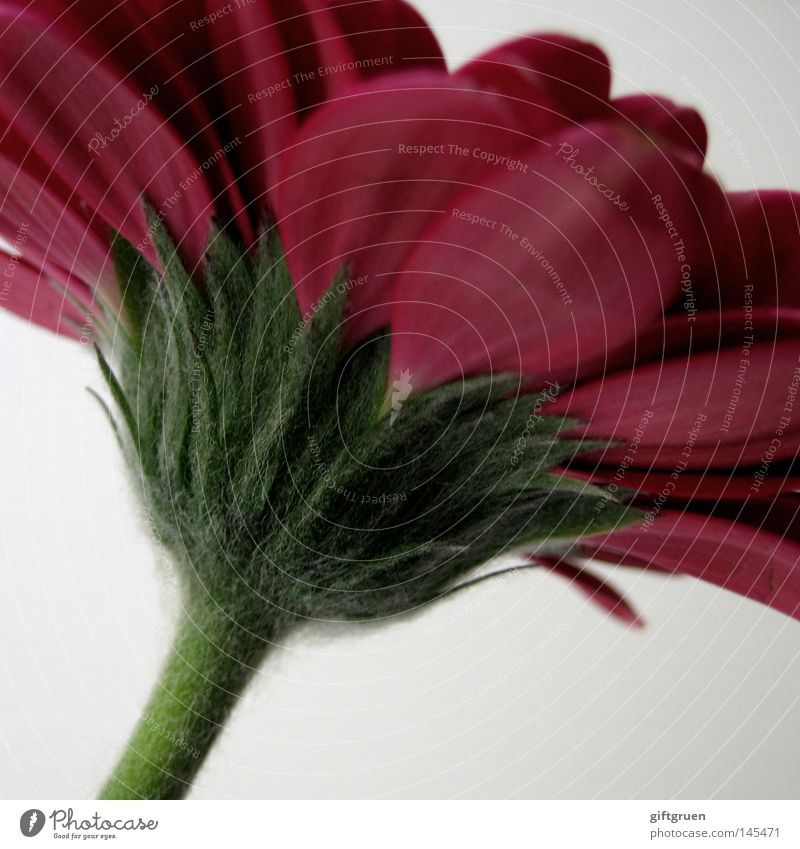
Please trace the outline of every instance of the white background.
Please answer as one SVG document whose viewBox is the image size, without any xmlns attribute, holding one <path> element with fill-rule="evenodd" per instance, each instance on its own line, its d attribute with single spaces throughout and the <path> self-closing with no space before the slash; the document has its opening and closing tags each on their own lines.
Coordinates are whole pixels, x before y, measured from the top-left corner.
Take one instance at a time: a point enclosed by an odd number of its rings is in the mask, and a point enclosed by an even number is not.
<svg viewBox="0 0 800 849">
<path fill-rule="evenodd" d="M 197 781 L 193 798 L 335 797 L 796 798 L 800 792 L 800 623 L 705 584 L 617 570 L 614 579 L 648 620 L 645 631 L 630 631 L 604 616 L 558 578 L 530 573 L 459 597 L 403 624 L 301 634 L 271 657 L 247 693 Z M 84 387 L 102 383 L 89 351 L 0 313 L 0 473 L 0 797 L 91 797 L 113 764 L 147 696 L 168 642 L 173 604 L 168 576 L 139 518 L 109 426 Z M 513 34 L 556 29 L 596 39 L 613 57 L 615 94 L 651 89 L 688 103 L 702 97 L 711 135 L 710 165 L 729 187 L 800 186 L 800 71 L 792 57 L 800 41 L 800 3 L 777 0 L 624 3 L 607 0 L 540 3 L 491 0 L 419 0 L 454 64 Z"/>
</svg>

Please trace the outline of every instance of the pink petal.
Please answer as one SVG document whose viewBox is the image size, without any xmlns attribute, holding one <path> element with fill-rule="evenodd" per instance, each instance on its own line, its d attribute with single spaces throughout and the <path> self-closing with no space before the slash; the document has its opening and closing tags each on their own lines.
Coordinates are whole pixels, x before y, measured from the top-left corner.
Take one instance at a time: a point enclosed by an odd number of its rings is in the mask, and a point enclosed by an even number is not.
<svg viewBox="0 0 800 849">
<path fill-rule="evenodd" d="M 20 144 L 14 142 L 12 129 L 8 128 L 0 156 L 0 235 L 18 251 L 32 267 L 44 268 L 64 285 L 68 285 L 73 277 L 79 278 L 90 290 L 100 286 L 105 290 L 107 299 L 113 300 L 117 293 L 116 279 L 109 255 L 108 238 L 102 221 L 88 219 L 79 202 L 55 176 L 48 174 L 46 166 Z"/>
<path fill-rule="evenodd" d="M 698 303 L 702 309 L 743 309 L 747 304 L 759 307 L 800 307 L 800 287 L 796 286 L 800 273 L 800 194 L 777 190 L 728 193 L 724 207 L 715 216 L 712 234 L 716 271 L 698 289 Z"/>
<path fill-rule="evenodd" d="M 757 307 L 750 310 L 736 309 L 667 315 L 657 318 L 638 341 L 635 353 L 636 363 L 659 362 L 665 358 L 693 352 L 713 351 L 741 346 L 745 338 L 761 344 L 770 344 L 776 340 L 800 337 L 800 309 Z"/>
<path fill-rule="evenodd" d="M 345 265 L 350 265 L 352 278 L 368 277 L 349 291 L 352 316 L 369 309 L 349 326 L 350 339 L 367 333 L 388 322 L 387 299 L 393 275 L 397 272 L 407 251 L 427 225 L 449 206 L 450 198 L 491 171 L 485 161 L 471 154 L 475 149 L 514 154 L 521 140 L 518 134 L 503 127 L 514 124 L 502 108 L 445 75 L 418 71 L 383 77 L 355 88 L 336 103 L 320 109 L 299 131 L 294 145 L 281 160 L 281 178 L 273 192 L 272 200 L 302 310 L 307 315 Z M 417 156 L 411 148 L 421 145 L 435 147 L 436 151 Z M 452 144 L 467 152 L 467 156 L 450 152 Z"/>
<path fill-rule="evenodd" d="M 271 4 L 282 38 L 285 56 L 289 63 L 292 76 L 296 108 L 302 119 L 304 111 L 336 98 L 338 94 L 360 78 L 359 70 L 351 66 L 355 57 L 338 18 L 322 0 L 272 0 Z"/>
<path fill-rule="evenodd" d="M 219 155 L 236 134 L 224 118 L 226 111 L 218 75 L 214 67 L 205 27 L 197 25 L 207 13 L 193 0 L 175 0 L 166 6 L 159 0 L 142 0 L 113 4 L 100 15 L 94 0 L 33 0 L 32 5 L 20 0 L 14 6 L 29 13 L 35 9 L 39 20 L 47 20 L 52 32 L 58 31 L 67 42 L 96 57 L 128 81 L 138 94 L 157 91 L 149 106 L 177 128 L 183 140 L 200 162 L 214 164 L 204 169 L 204 176 L 211 185 L 221 224 L 236 228 L 244 243 L 252 241 L 252 229 L 245 214 L 244 203 L 228 156 Z M 220 4 L 209 2 L 218 11 Z"/>
<path fill-rule="evenodd" d="M 0 308 L 9 310 L 27 320 L 40 324 L 49 329 L 75 339 L 84 338 L 88 343 L 93 320 L 89 313 L 82 313 L 67 296 L 65 287 L 28 263 L 23 259 L 0 252 Z M 69 287 L 71 297 L 76 297 L 88 304 L 92 301 L 92 293 L 77 281 L 72 281 Z"/>
<path fill-rule="evenodd" d="M 630 468 L 600 466 L 572 468 L 561 470 L 567 476 L 601 485 L 612 486 L 614 495 L 621 496 L 623 490 L 630 490 L 638 497 L 656 497 L 663 492 L 669 493 L 669 497 L 679 501 L 700 500 L 709 502 L 726 501 L 740 502 L 756 495 L 763 497 L 800 490 L 800 476 L 780 464 L 776 464 L 770 468 L 770 476 L 762 480 L 754 477 L 754 469 L 742 469 L 731 472 L 710 472 L 700 473 L 684 471 L 675 478 L 671 472 Z"/>
<path fill-rule="evenodd" d="M 608 59 L 601 49 L 593 44 L 559 34 L 541 33 L 519 37 L 490 50 L 471 61 L 458 72 L 460 76 L 474 80 L 477 85 L 488 90 L 510 90 L 514 95 L 538 101 L 535 93 L 539 92 L 546 98 L 546 102 L 554 104 L 559 123 L 575 122 L 589 119 L 604 112 L 609 97 L 611 74 Z"/>
<path fill-rule="evenodd" d="M 714 315 L 718 317 L 718 311 L 699 312 L 696 281 L 704 278 L 713 266 L 707 218 L 713 218 L 724 201 L 724 193 L 718 183 L 709 175 L 699 170 L 701 163 L 697 156 L 689 156 L 664 140 L 648 136 L 642 143 L 651 145 L 665 161 L 673 164 L 684 183 L 686 192 L 691 198 L 689 203 L 678 204 L 677 212 L 673 199 L 658 192 L 654 193 L 652 208 L 671 241 L 673 252 L 672 258 L 680 277 L 680 295 L 649 323 L 639 327 L 635 336 L 619 343 L 612 351 L 602 351 L 592 360 L 585 358 L 583 374 L 598 374 L 612 367 L 620 368 L 650 359 L 661 359 L 665 353 L 686 352 L 695 348 L 700 334 L 708 338 L 713 332 Z M 745 316 L 740 309 L 728 314 L 725 326 L 718 329 L 719 333 L 732 331 L 735 325 L 741 327 Z M 763 327 L 770 319 L 758 319 Z M 678 188 L 678 194 L 683 195 L 684 191 Z M 754 311 L 754 322 L 758 313 Z"/>
<path fill-rule="evenodd" d="M 263 223 L 268 189 L 274 180 L 278 157 L 286 148 L 297 125 L 313 106 L 336 97 L 338 92 L 359 78 L 359 72 L 353 65 L 356 58 L 339 19 L 321 0 L 275 0 L 220 7 L 216 0 L 205 0 L 204 14 L 214 21 L 199 28 L 206 39 L 220 81 L 217 96 L 222 102 L 230 124 L 239 142 L 234 152 L 250 203 L 255 224 Z"/>
<path fill-rule="evenodd" d="M 771 464 L 796 457 L 800 443 L 800 403 L 793 403 L 800 378 L 800 346 L 795 338 L 774 344 L 766 343 L 672 358 L 594 380 L 561 397 L 552 406 L 553 412 L 581 419 L 589 424 L 570 430 L 570 435 L 619 440 L 620 445 L 587 456 L 612 468 L 622 462 L 636 444 L 634 466 L 640 468 L 677 469 L 729 469 L 745 465 Z"/>
<path fill-rule="evenodd" d="M 800 310 L 790 309 L 755 308 L 745 313 L 743 309 L 719 311 L 698 311 L 683 291 L 669 313 L 658 316 L 635 338 L 628 342 L 615 358 L 617 368 L 627 367 L 661 361 L 667 358 L 695 352 L 711 351 L 741 345 L 745 335 L 760 343 L 769 344 L 778 339 L 793 338 L 800 335 Z"/>
<path fill-rule="evenodd" d="M 610 71 L 606 56 L 594 45 L 565 37 L 544 34 L 522 37 L 493 48 L 469 62 L 456 72 L 456 77 L 468 82 L 478 90 L 489 92 L 513 108 L 515 121 L 535 141 L 539 141 L 557 130 L 564 128 L 585 117 L 600 112 L 607 101 L 610 82 Z"/>
<path fill-rule="evenodd" d="M 40 160 L 52 165 L 57 178 L 75 189 L 76 195 L 152 259 L 141 199 L 143 195 L 165 219 L 187 262 L 198 263 L 205 249 L 213 207 L 204 172 L 176 132 L 108 62 L 72 42 L 58 28 L 32 11 L 14 19 L 14 8 L 3 7 L 0 23 L 6 24 L 0 70 L 6 77 L 0 86 L 0 112 Z"/>
<path fill-rule="evenodd" d="M 276 165 L 276 158 L 288 144 L 298 122 L 296 84 L 276 14 L 282 17 L 284 11 L 276 8 L 274 3 L 254 2 L 231 7 L 231 12 L 216 15 L 212 23 L 198 29 L 195 39 L 199 36 L 208 43 L 209 55 L 216 69 L 218 82 L 213 90 L 240 142 L 233 153 L 251 205 L 250 212 L 256 225 L 263 223 L 268 188 Z M 212 16 L 221 7 L 213 0 L 206 0 L 203 12 Z"/>
<path fill-rule="evenodd" d="M 614 562 L 627 562 L 637 566 L 653 565 L 662 570 L 692 575 L 772 607 L 796 618 L 800 618 L 800 546 L 796 539 L 783 537 L 775 532 L 739 522 L 692 513 L 664 510 L 653 522 L 582 540 L 580 548 L 586 555 Z"/>
<path fill-rule="evenodd" d="M 617 354 L 672 303 L 680 288 L 680 264 L 675 261 L 672 240 L 653 209 L 652 194 L 660 194 L 679 221 L 693 214 L 698 172 L 664 156 L 664 152 L 625 127 L 608 123 L 578 128 L 558 136 L 556 144 L 524 154 L 525 172 L 494 169 L 486 174 L 484 184 L 459 195 L 420 240 L 400 270 L 394 292 L 392 373 L 408 369 L 414 376 L 415 391 L 465 375 L 507 370 L 527 375 L 535 385 L 556 380 L 563 386 L 613 363 Z M 585 170 L 583 176 L 566 158 L 570 150 L 577 152 L 572 162 Z"/>
<path fill-rule="evenodd" d="M 532 554 L 530 561 L 548 568 L 554 573 L 562 577 L 591 600 L 609 613 L 623 621 L 636 627 L 642 627 L 645 623 L 619 592 L 610 583 L 595 575 L 585 568 L 580 567 L 564 559 L 550 558 Z"/>
<path fill-rule="evenodd" d="M 622 459 L 613 456 L 614 465 L 591 464 L 582 458 L 564 473 L 576 478 L 628 489 L 643 495 L 649 493 L 655 495 L 667 489 L 673 499 L 736 500 L 800 489 L 800 480 L 785 463 L 770 461 L 767 475 L 754 476 L 758 469 L 747 465 L 749 458 L 738 464 L 732 459 L 729 466 L 716 472 L 681 472 L 677 477 L 671 472 L 649 467 L 650 456 L 639 453 L 640 442 L 635 430 L 629 432 L 628 446 Z M 678 356 L 711 352 L 742 344 L 745 335 L 754 342 L 771 347 L 777 340 L 800 339 L 800 310 L 757 308 L 746 314 L 741 310 L 729 310 L 721 313 L 699 312 L 691 322 L 683 315 L 669 315 L 659 319 L 631 344 L 626 356 L 628 365 L 654 363 Z M 563 399 L 557 409 L 564 410 L 569 407 L 570 399 Z M 679 455 L 673 458 L 675 466 L 682 460 Z"/>
</svg>

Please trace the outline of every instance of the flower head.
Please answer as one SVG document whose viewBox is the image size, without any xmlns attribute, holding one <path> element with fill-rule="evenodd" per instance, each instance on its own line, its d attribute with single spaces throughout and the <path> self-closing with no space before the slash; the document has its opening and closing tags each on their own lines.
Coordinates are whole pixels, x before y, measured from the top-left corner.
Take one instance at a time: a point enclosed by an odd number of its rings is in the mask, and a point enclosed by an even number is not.
<svg viewBox="0 0 800 849">
<path fill-rule="evenodd" d="M 433 35 L 406 3 L 240 3 L 222 9 L 178 3 L 167 9 L 123 2 L 98 21 L 89 4 L 46 1 L 4 7 L 4 75 L 0 104 L 8 123 L 0 154 L 5 193 L 0 222 L 8 242 L 18 233 L 3 305 L 68 334 L 80 335 L 88 310 L 97 322 L 121 307 L 108 233 L 115 230 L 158 268 L 153 228 L 165 224 L 184 263 L 201 286 L 212 221 L 252 251 L 261 225 L 276 220 L 302 316 L 309 317 L 343 267 L 360 283 L 348 288 L 343 328 L 346 349 L 383 327 L 391 327 L 390 424 L 411 395 L 466 376 L 517 372 L 530 390 L 555 380 L 564 389 L 548 410 L 582 420 L 568 435 L 613 442 L 572 462 L 565 473 L 594 481 L 648 511 L 643 525 L 584 542 L 574 552 L 692 572 L 795 612 L 794 548 L 785 522 L 798 434 L 792 394 L 796 352 L 791 282 L 799 253 L 795 198 L 784 192 L 725 194 L 704 169 L 706 133 L 698 113 L 649 94 L 611 99 L 609 62 L 596 46 L 553 34 L 527 36 L 493 49 L 449 74 Z M 777 554 L 754 583 L 740 561 L 767 559 L 740 547 L 767 534 Z M 716 536 L 719 551 L 701 553 L 696 531 L 701 526 Z M 788 565 L 779 583 L 771 572 L 784 555 Z"/>
<path fill-rule="evenodd" d="M 0 8 L 0 111 L 7 127 L 0 138 L 0 232 L 6 245 L 1 305 L 66 335 L 93 338 L 115 410 L 109 411 L 159 536 L 173 554 L 184 586 L 185 622 L 153 708 L 174 736 L 207 748 L 268 642 L 304 621 L 379 619 L 407 612 L 476 582 L 478 569 L 500 553 L 561 575 L 631 625 L 640 619 L 614 589 L 585 569 L 586 558 L 696 575 L 798 617 L 800 610 L 797 458 L 800 427 L 797 293 L 793 287 L 800 260 L 797 197 L 787 192 L 726 193 L 705 167 L 706 131 L 700 115 L 656 95 L 611 98 L 609 61 L 596 45 L 549 33 L 518 37 L 449 72 L 433 34 L 403 0 L 239 0 L 228 4 L 126 0 L 100 15 L 88 0 L 33 0 Z M 146 721 L 105 793 L 179 796 L 196 769 L 194 744 L 174 752 Z"/>
</svg>

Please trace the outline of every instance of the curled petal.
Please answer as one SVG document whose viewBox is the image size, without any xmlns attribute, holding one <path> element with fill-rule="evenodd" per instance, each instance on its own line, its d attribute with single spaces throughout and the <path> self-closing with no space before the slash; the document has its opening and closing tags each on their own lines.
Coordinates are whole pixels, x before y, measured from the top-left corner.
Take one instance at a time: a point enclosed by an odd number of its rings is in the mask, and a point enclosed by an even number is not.
<svg viewBox="0 0 800 849">
<path fill-rule="evenodd" d="M 608 103 L 611 79 L 611 72 L 607 56 L 596 45 L 566 36 L 550 33 L 540 33 L 520 37 L 487 51 L 469 62 L 458 72 L 459 76 L 470 79 L 479 87 L 504 93 L 535 103 L 539 102 L 538 94 L 545 99 L 541 102 L 553 105 L 558 124 L 567 124 L 590 119 L 603 113 Z"/>
<path fill-rule="evenodd" d="M 567 581 L 591 600 L 609 613 L 627 624 L 639 627 L 643 626 L 643 621 L 621 594 L 608 582 L 597 576 L 587 569 L 577 565 L 564 558 L 550 558 L 537 555 L 530 555 L 530 561 L 549 569 Z"/>
<path fill-rule="evenodd" d="M 772 607 L 796 618 L 800 618 L 800 545 L 796 538 L 783 535 L 772 530 L 737 521 L 690 512 L 666 511 L 642 524 L 581 541 L 580 548 L 587 556 L 642 567 L 652 566 L 669 572 L 689 574 Z M 797 512 L 797 505 L 793 505 L 793 517 Z"/>
<path fill-rule="evenodd" d="M 513 108 L 515 119 L 520 127 L 534 141 L 538 141 L 585 118 L 602 112 L 607 103 L 610 83 L 610 71 L 607 58 L 595 45 L 561 36 L 542 34 L 521 37 L 492 49 L 470 61 L 456 72 L 456 77 L 470 83 L 476 90 L 489 92 Z"/>
</svg>

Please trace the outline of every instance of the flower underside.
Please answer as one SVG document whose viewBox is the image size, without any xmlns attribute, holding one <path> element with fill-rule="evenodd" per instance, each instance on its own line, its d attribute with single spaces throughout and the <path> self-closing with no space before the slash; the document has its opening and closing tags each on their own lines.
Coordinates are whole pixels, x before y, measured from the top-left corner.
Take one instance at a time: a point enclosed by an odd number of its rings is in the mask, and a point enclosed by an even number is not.
<svg viewBox="0 0 800 849">
<path fill-rule="evenodd" d="M 306 620 L 366 620 L 406 613 L 464 585 L 464 580 L 492 557 L 515 550 L 563 551 L 573 539 L 617 527 L 639 518 L 599 488 L 552 474 L 552 469 L 595 444 L 557 436 L 575 421 L 539 413 L 548 394 L 523 394 L 514 375 L 469 377 L 409 398 L 404 387 L 387 392 L 390 333 L 378 332 L 349 352 L 342 349 L 346 284 L 336 279 L 307 322 L 303 321 L 278 240 L 265 234 L 255 257 L 241 251 L 225 234 L 215 233 L 208 247 L 202 293 L 188 276 L 162 226 L 154 219 L 151 230 L 163 272 L 158 272 L 119 236 L 113 249 L 125 310 L 107 358 L 98 348 L 102 369 L 119 412 L 118 434 L 161 542 L 171 551 L 189 599 L 224 609 L 238 624 L 266 635 Z"/>
</svg>

